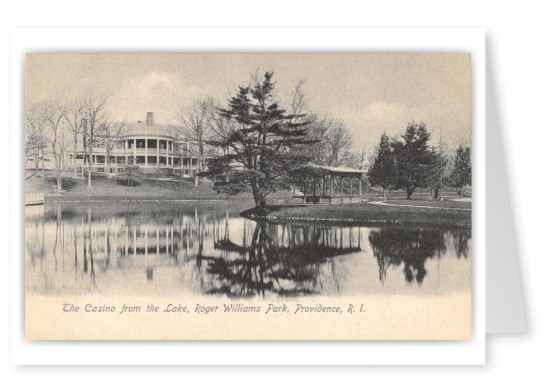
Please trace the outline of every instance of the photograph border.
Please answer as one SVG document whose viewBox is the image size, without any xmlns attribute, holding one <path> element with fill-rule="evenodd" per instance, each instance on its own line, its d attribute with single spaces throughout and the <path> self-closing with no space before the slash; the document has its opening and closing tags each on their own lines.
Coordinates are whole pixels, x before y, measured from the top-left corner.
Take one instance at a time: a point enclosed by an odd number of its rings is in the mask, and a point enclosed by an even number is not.
<svg viewBox="0 0 551 391">
<path fill-rule="evenodd" d="M 342 365 L 366 364 L 377 365 L 400 364 L 485 364 L 485 93 L 485 29 L 299 29 L 276 28 L 264 29 L 206 29 L 13 29 L 11 40 L 11 69 L 10 196 L 10 226 L 11 359 L 13 364 L 128 364 L 161 365 L 177 364 L 190 365 L 308 365 L 319 364 Z M 24 280 L 24 229 L 23 132 L 17 133 L 24 128 L 24 54 L 31 52 L 126 52 L 140 52 L 392 52 L 472 52 L 473 174 L 473 212 L 472 339 L 468 341 L 243 341 L 99 341 L 92 342 L 76 341 L 25 341 Z"/>
</svg>

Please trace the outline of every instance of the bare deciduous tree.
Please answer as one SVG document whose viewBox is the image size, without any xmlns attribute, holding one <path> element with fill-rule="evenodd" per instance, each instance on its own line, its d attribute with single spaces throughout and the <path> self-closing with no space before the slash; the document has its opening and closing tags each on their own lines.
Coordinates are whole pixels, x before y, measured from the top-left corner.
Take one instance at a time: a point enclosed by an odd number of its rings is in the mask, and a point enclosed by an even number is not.
<svg viewBox="0 0 551 391">
<path fill-rule="evenodd" d="M 86 151 L 88 163 L 88 188 L 92 187 L 91 178 L 91 173 L 92 155 L 96 133 L 107 121 L 106 106 L 110 96 L 95 96 L 91 94 L 87 94 L 84 99 L 84 116 L 87 121 L 86 142 Z"/>
<path fill-rule="evenodd" d="M 314 115 L 311 120 L 310 133 L 312 138 L 320 140 L 319 143 L 312 144 L 308 152 L 310 154 L 312 161 L 316 164 L 324 166 L 332 166 L 334 167 L 347 164 L 346 157 L 352 144 L 352 139 L 349 132 L 340 121 L 336 121 L 330 117 L 321 117 Z"/>
<path fill-rule="evenodd" d="M 291 110 L 292 114 L 297 115 L 301 115 L 305 114 L 308 110 L 308 100 L 304 93 L 303 88 L 308 79 L 302 79 L 298 81 L 293 92 L 291 100 Z"/>
<path fill-rule="evenodd" d="M 212 113 L 210 109 L 211 105 L 209 97 L 204 99 L 194 101 L 191 105 L 180 110 L 179 119 L 180 125 L 178 128 L 179 133 L 185 138 L 192 141 L 195 145 L 196 151 L 191 152 L 196 155 L 198 172 L 201 172 L 205 166 L 205 151 L 206 143 L 211 135 L 212 129 L 211 123 L 213 119 Z M 196 174 L 195 181 L 195 185 L 198 186 L 198 177 Z"/>
<path fill-rule="evenodd" d="M 348 130 L 346 129 L 341 121 L 332 121 L 331 125 L 328 132 L 328 137 L 327 142 L 329 149 L 329 154 L 330 158 L 328 166 L 339 166 L 343 164 L 343 159 L 345 155 L 349 150 L 352 144 L 352 139 Z"/>
<path fill-rule="evenodd" d="M 76 178 L 77 172 L 76 161 L 78 146 L 78 138 L 81 133 L 82 135 L 84 113 L 85 109 L 82 101 L 74 101 L 68 105 L 65 115 L 65 119 L 72 134 L 73 138 L 73 173 Z"/>
<path fill-rule="evenodd" d="M 56 178 L 56 186 L 58 190 L 62 190 L 62 179 L 63 159 L 65 152 L 65 146 L 64 133 L 66 124 L 64 122 L 66 111 L 65 105 L 61 102 L 52 100 L 52 101 L 46 103 L 41 106 L 41 115 L 43 116 L 45 123 L 45 137 L 51 148 L 55 164 Z"/>
<path fill-rule="evenodd" d="M 125 126 L 123 122 L 110 122 L 108 121 L 101 124 L 97 131 L 96 137 L 98 141 L 98 145 L 104 147 L 106 152 L 106 157 L 107 173 L 110 173 L 110 160 L 113 149 L 115 149 L 117 144 L 121 142 L 119 137 L 124 133 Z"/>
<path fill-rule="evenodd" d="M 32 159 L 34 163 L 34 173 L 25 178 L 28 179 L 38 173 L 39 167 L 39 160 L 42 156 L 42 162 L 43 176 L 44 174 L 44 150 L 46 143 L 44 132 L 45 122 L 45 118 L 35 109 L 30 109 L 26 115 L 27 136 L 25 146 L 25 156 L 26 160 L 25 167 L 27 168 L 28 161 Z"/>
</svg>

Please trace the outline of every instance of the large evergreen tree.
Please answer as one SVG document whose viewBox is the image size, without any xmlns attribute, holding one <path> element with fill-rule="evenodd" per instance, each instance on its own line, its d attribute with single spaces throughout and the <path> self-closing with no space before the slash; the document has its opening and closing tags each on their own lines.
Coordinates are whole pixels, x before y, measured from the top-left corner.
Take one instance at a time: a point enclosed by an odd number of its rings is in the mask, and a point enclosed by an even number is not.
<svg viewBox="0 0 551 391">
<path fill-rule="evenodd" d="M 424 122 L 416 123 L 411 121 L 408 125 L 405 133 L 401 135 L 400 139 L 392 140 L 391 145 L 394 152 L 396 168 L 393 184 L 393 188 L 405 190 L 408 201 L 416 189 L 420 187 L 425 187 L 430 186 L 431 172 L 437 161 L 438 155 L 428 145 L 431 136 L 427 130 Z"/>
<path fill-rule="evenodd" d="M 466 186 L 471 184 L 471 157 L 470 148 L 468 147 L 459 146 L 456 151 L 456 155 L 454 159 L 454 165 L 453 170 L 450 176 L 450 182 L 451 186 L 459 189 L 461 198 L 462 198 L 465 190 Z"/>
<path fill-rule="evenodd" d="M 215 185 L 217 191 L 232 195 L 249 190 L 252 191 L 256 206 L 262 207 L 266 205 L 266 196 L 274 191 L 289 188 L 291 183 L 291 173 L 306 162 L 307 158 L 300 150 L 301 146 L 315 142 L 308 134 L 308 122 L 304 120 L 305 114 L 298 115 L 288 114 L 279 105 L 274 96 L 273 72 L 265 74 L 263 80 L 246 87 L 239 87 L 237 94 L 229 99 L 227 108 L 218 108 L 218 114 L 234 123 L 227 135 L 210 143 L 228 152 L 227 155 L 212 162 L 211 171 L 226 172 L 235 162 L 239 163 L 240 168 L 233 171 L 229 182 Z"/>
<path fill-rule="evenodd" d="M 395 173 L 395 168 L 394 157 L 389 137 L 383 132 L 375 160 L 369 170 L 368 175 L 369 182 L 373 186 L 378 186 L 382 188 L 384 200 L 386 201 L 386 190 L 393 184 Z"/>
</svg>

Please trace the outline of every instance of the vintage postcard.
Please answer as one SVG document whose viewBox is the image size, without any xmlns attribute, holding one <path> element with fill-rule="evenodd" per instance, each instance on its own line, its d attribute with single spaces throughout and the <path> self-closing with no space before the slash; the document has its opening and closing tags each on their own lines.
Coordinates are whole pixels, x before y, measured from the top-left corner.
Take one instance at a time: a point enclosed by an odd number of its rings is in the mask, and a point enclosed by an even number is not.
<svg viewBox="0 0 551 391">
<path fill-rule="evenodd" d="M 25 64 L 25 335 L 28 340 L 470 340 L 472 335 L 472 66 L 470 53 L 435 52 L 265 53 L 27 53 Z"/>
</svg>

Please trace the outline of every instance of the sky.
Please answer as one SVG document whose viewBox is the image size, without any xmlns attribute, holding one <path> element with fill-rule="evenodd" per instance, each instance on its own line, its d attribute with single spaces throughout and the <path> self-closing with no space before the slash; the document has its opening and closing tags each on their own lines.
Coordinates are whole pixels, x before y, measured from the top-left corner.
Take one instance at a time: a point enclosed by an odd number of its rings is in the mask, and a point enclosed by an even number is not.
<svg viewBox="0 0 551 391">
<path fill-rule="evenodd" d="M 26 110 L 33 105 L 53 98 L 71 101 L 89 93 L 110 95 L 108 109 L 113 120 L 134 122 L 140 120 L 145 121 L 146 112 L 153 112 L 155 122 L 162 124 L 177 124 L 179 110 L 191 105 L 194 100 L 210 95 L 223 106 L 240 85 L 248 85 L 252 74 L 273 71 L 277 96 L 284 108 L 288 108 L 295 87 L 299 81 L 305 80 L 303 90 L 307 100 L 307 111 L 342 121 L 353 137 L 353 150 L 369 152 L 377 145 L 383 132 L 394 137 L 404 132 L 409 121 L 424 121 L 433 135 L 432 145 L 438 144 L 440 130 L 444 144 L 451 145 L 460 138 L 471 137 L 471 56 L 467 53 L 188 53 L 35 53 L 26 56 Z"/>
</svg>

